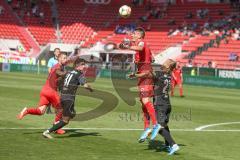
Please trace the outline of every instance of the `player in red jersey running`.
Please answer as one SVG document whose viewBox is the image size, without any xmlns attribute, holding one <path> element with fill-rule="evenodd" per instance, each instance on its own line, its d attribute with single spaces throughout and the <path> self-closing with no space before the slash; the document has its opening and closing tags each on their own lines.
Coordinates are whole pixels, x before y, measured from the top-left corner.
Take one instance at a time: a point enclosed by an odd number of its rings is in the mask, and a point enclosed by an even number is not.
<svg viewBox="0 0 240 160">
<path fill-rule="evenodd" d="M 174 90 L 177 85 L 179 86 L 180 96 L 180 97 L 184 97 L 183 94 L 183 81 L 182 70 L 180 66 L 178 64 L 177 66 L 173 71 L 172 73 L 171 86 L 172 84 L 171 89 L 171 96 L 174 96 Z"/>
<path fill-rule="evenodd" d="M 149 134 L 152 132 L 151 137 L 150 139 L 153 140 L 157 135 L 161 127 L 157 122 L 155 111 L 154 107 L 151 101 L 151 100 L 153 96 L 153 82 L 152 78 L 148 78 L 148 77 L 152 72 L 152 67 L 151 65 L 152 61 L 152 57 L 151 52 L 148 46 L 144 40 L 145 34 L 145 32 L 143 28 L 137 28 L 133 34 L 132 35 L 131 45 L 127 46 L 129 47 L 124 46 L 128 49 L 136 51 L 135 58 L 135 63 L 137 66 L 137 72 L 129 75 L 130 78 L 138 78 L 138 85 L 140 101 L 142 105 L 143 116 L 144 120 L 144 131 L 139 140 L 140 143 L 145 141 Z M 153 127 L 152 131 L 149 127 L 151 125 L 150 124 L 150 119 L 151 119 Z"/>
<path fill-rule="evenodd" d="M 29 108 L 25 107 L 16 118 L 21 119 L 25 118 L 23 117 L 29 114 L 34 115 L 42 115 L 45 113 L 46 109 L 50 103 L 56 110 L 55 123 L 59 121 L 62 117 L 62 108 L 60 105 L 60 98 L 57 90 L 58 88 L 58 80 L 66 74 L 66 71 L 64 71 L 64 64 L 66 64 L 67 58 L 68 57 L 64 54 L 60 54 L 58 58 L 58 63 L 52 67 L 45 84 L 42 88 L 41 92 L 40 93 L 40 100 L 37 108 Z M 56 133 L 60 134 L 64 134 L 65 132 L 66 131 L 59 129 Z"/>
</svg>

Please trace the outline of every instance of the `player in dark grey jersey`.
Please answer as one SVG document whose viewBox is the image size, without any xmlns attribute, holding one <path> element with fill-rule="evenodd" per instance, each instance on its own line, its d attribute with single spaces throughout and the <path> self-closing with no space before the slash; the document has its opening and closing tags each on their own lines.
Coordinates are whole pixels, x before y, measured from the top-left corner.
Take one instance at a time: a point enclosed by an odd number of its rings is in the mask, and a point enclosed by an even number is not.
<svg viewBox="0 0 240 160">
<path fill-rule="evenodd" d="M 62 90 L 61 95 L 61 106 L 63 109 L 63 115 L 62 120 L 59 121 L 55 124 L 49 129 L 44 132 L 43 131 L 43 136 L 47 138 L 54 138 L 49 134 L 63 127 L 69 123 L 69 122 L 75 115 L 74 105 L 76 93 L 77 90 L 79 85 L 80 85 L 92 92 L 93 90 L 89 84 L 86 81 L 85 77 L 83 73 L 83 70 L 85 66 L 85 60 L 81 59 L 77 59 L 74 63 L 74 69 L 66 74 L 64 78 Z"/>
<path fill-rule="evenodd" d="M 172 70 L 176 67 L 176 62 L 170 59 L 167 59 L 161 67 L 156 68 L 153 73 L 154 85 L 154 105 L 157 116 L 158 123 L 162 126 L 159 132 L 164 138 L 167 144 L 165 145 L 169 146 L 169 155 L 171 155 L 175 153 L 175 152 L 179 150 L 179 146 L 176 144 L 171 135 L 168 126 L 169 118 L 171 111 L 171 105 L 169 97 L 169 92 L 171 84 L 171 74 Z"/>
</svg>

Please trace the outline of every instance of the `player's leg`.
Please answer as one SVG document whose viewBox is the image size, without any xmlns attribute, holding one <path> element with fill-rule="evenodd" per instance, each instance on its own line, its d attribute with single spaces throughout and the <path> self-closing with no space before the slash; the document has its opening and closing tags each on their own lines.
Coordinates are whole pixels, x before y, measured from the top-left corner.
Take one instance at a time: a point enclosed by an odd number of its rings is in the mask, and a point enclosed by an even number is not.
<svg viewBox="0 0 240 160">
<path fill-rule="evenodd" d="M 168 130 L 166 129 L 164 128 L 165 127 L 161 128 L 159 132 L 164 138 L 168 143 L 170 146 L 169 150 L 167 151 L 169 151 L 169 155 L 172 155 L 173 154 L 180 149 L 179 147 L 174 140 L 171 135 L 170 132 L 166 131 Z M 161 125 L 163 125 L 162 123 Z"/>
<path fill-rule="evenodd" d="M 57 131 L 68 124 L 70 120 L 71 119 L 75 116 L 74 103 L 74 101 L 70 100 L 64 100 L 66 101 L 62 101 L 61 105 L 63 108 L 63 116 L 61 120 L 60 120 L 56 123 L 49 129 L 43 132 L 43 136 L 47 138 L 51 138 L 50 139 L 53 137 L 49 134 Z"/>
<path fill-rule="evenodd" d="M 151 132 L 151 129 L 149 128 L 150 124 L 150 117 L 147 110 L 144 105 L 142 101 L 141 103 L 142 103 L 143 121 L 144 119 L 144 131 L 138 141 L 140 142 L 138 143 L 140 143 L 144 142 Z"/>
<path fill-rule="evenodd" d="M 20 113 L 21 114 L 18 114 L 17 118 L 20 120 L 24 118 L 25 116 L 29 114 L 32 115 L 39 115 L 40 116 L 44 114 L 47 106 L 45 105 L 35 108 L 29 108 L 25 107 Z"/>
<path fill-rule="evenodd" d="M 168 115 L 167 113 L 168 107 L 164 106 L 155 106 L 156 111 L 157 115 L 157 119 L 159 124 L 161 124 L 161 128 L 159 132 L 159 134 L 160 134 L 164 137 L 166 145 L 167 146 L 172 144 L 173 143 L 174 143 L 172 139 L 170 141 L 169 138 L 169 134 L 168 136 L 165 132 L 167 131 L 170 135 L 170 132 L 168 132 L 168 128 L 169 129 L 167 125 L 169 118 L 168 120 Z"/>
<path fill-rule="evenodd" d="M 48 105 L 46 110 L 46 114 L 52 114 L 53 113 L 51 109 L 51 105 Z"/>
<path fill-rule="evenodd" d="M 183 85 L 181 81 L 178 82 L 179 87 L 180 97 L 183 97 Z"/>
<path fill-rule="evenodd" d="M 152 140 L 155 139 L 155 138 L 157 135 L 161 127 L 157 122 L 157 120 L 154 107 L 152 102 L 150 101 L 150 97 L 144 97 L 143 99 L 142 97 L 142 101 L 144 105 L 144 106 L 147 110 L 152 122 L 153 127 L 151 137 L 150 139 Z"/>
<path fill-rule="evenodd" d="M 157 123 L 157 121 L 155 111 L 153 104 L 150 100 L 150 97 L 145 97 L 140 100 L 144 103 L 143 104 L 145 109 L 146 109 L 149 116 L 151 120 L 152 124 L 152 125 L 156 125 Z"/>
<path fill-rule="evenodd" d="M 162 127 L 161 128 L 159 132 L 159 133 L 165 140 L 170 147 L 169 151 L 169 155 L 171 155 L 175 153 L 175 152 L 179 150 L 179 147 L 174 140 L 169 131 L 168 125 L 171 109 L 171 107 L 169 106 L 157 106 L 156 108 L 158 123 L 160 123 Z"/>
<path fill-rule="evenodd" d="M 150 125 L 150 117 L 146 108 L 143 103 L 144 102 L 141 102 L 142 106 L 143 117 L 144 123 L 144 131 L 147 127 L 148 129 Z"/>
<path fill-rule="evenodd" d="M 58 93 L 57 92 L 53 92 L 51 96 L 51 102 L 53 107 L 54 107 L 56 111 L 55 113 L 55 117 L 54 124 L 58 123 L 62 118 L 63 112 L 63 110 L 61 106 L 60 97 Z M 57 130 L 55 133 L 60 134 L 65 134 L 65 131 L 62 129 Z"/>
<path fill-rule="evenodd" d="M 50 134 L 50 133 L 55 132 L 62 128 L 68 124 L 70 120 L 70 117 L 64 117 L 63 115 L 62 120 L 58 121 L 57 123 L 53 124 L 53 126 L 47 130 L 43 132 L 43 136 L 46 138 L 52 139 L 53 138 Z"/>
<path fill-rule="evenodd" d="M 164 127 L 170 134 L 170 130 L 168 126 L 168 125 L 164 126 Z M 165 142 L 165 146 L 170 146 L 170 145 L 166 139 Z"/>
<path fill-rule="evenodd" d="M 171 96 L 174 96 L 174 92 L 176 85 L 176 84 L 175 80 L 172 80 L 171 83 Z"/>
<path fill-rule="evenodd" d="M 163 126 L 170 134 L 170 128 L 169 130 L 168 124 L 171 112 L 171 106 L 167 106 L 169 107 L 166 107 L 166 112 L 167 110 L 166 114 L 167 116 L 165 120 L 165 125 Z M 165 146 L 169 146 L 168 149 L 170 146 L 170 145 L 168 141 L 166 139 L 165 141 Z"/>
<path fill-rule="evenodd" d="M 46 96 L 41 93 L 40 95 L 40 99 L 38 107 L 28 107 L 30 108 L 25 107 L 20 113 L 21 114 L 18 114 L 17 118 L 20 120 L 24 118 L 25 116 L 29 114 L 32 115 L 39 115 L 39 116 L 44 114 L 46 110 L 47 106 L 49 103 L 49 101 Z"/>
</svg>

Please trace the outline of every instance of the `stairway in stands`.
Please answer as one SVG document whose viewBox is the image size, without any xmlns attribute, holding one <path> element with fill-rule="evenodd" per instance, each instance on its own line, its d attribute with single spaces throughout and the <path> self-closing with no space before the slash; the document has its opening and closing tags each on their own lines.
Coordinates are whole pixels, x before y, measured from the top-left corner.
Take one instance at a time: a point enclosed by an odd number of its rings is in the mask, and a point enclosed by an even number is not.
<svg viewBox="0 0 240 160">
<path fill-rule="evenodd" d="M 232 62 L 229 61 L 229 54 L 232 53 L 236 53 L 240 58 L 240 41 L 234 40 L 230 40 L 228 44 L 225 44 L 223 41 L 218 48 L 214 47 L 210 48 L 206 51 L 202 52 L 202 54 L 198 55 L 194 58 L 194 62 L 198 64 L 204 64 L 206 65 L 209 61 L 213 61 L 216 62 L 217 66 L 217 68 L 229 69 L 233 69 L 240 68 L 240 61 Z"/>
<path fill-rule="evenodd" d="M 223 17 L 217 14 L 219 9 L 223 10 L 226 15 L 231 11 L 230 5 L 222 4 L 207 4 L 202 2 L 200 3 L 194 3 L 182 5 L 173 5 L 169 6 L 167 12 L 167 16 L 161 19 L 157 19 L 151 18 L 146 23 L 140 23 L 140 26 L 147 28 L 148 25 L 151 24 L 151 31 L 146 32 L 146 38 L 152 50 L 156 54 L 172 45 L 180 44 L 184 41 L 190 41 L 183 47 L 188 51 L 193 50 L 202 45 L 207 39 L 203 37 L 199 36 L 195 37 L 194 40 L 190 40 L 190 37 L 186 36 L 178 35 L 172 37 L 168 37 L 167 34 L 170 29 L 175 29 L 179 26 L 185 21 L 187 24 L 191 24 L 195 22 L 200 26 L 201 26 L 205 23 L 206 19 L 200 19 L 196 17 L 196 13 L 197 9 L 204 8 L 209 9 L 209 15 L 215 20 L 222 18 Z M 97 36 L 91 39 L 85 44 L 88 45 L 94 43 L 97 41 L 108 42 L 120 42 L 127 35 L 120 35 L 113 32 L 117 24 L 129 24 L 134 22 L 142 16 L 147 12 L 144 6 L 140 7 L 132 7 L 132 14 L 130 18 L 125 19 L 121 18 L 113 23 L 106 29 L 98 32 Z M 192 11 L 195 16 L 193 19 L 184 19 L 187 11 Z M 167 24 L 170 18 L 174 18 L 176 21 L 176 25 L 170 26 Z M 160 8 L 162 7 L 160 4 Z"/>
<path fill-rule="evenodd" d="M 50 4 L 48 1 L 42 1 L 38 3 L 40 10 L 42 10 L 44 14 L 44 24 L 42 24 L 40 23 L 40 19 L 39 17 L 35 17 L 32 13 L 31 7 L 31 0 L 27 0 L 26 3 L 27 3 L 27 7 L 23 15 L 23 18 L 21 15 L 21 9 L 16 9 L 16 13 L 22 18 L 23 23 L 24 23 L 26 28 L 32 36 L 40 46 L 43 46 L 49 43 L 50 42 L 56 42 L 56 38 L 57 40 L 55 33 L 54 25 L 52 21 L 52 17 L 51 13 Z M 18 2 L 18 0 L 14 0 L 11 5 L 12 6 L 16 6 L 16 5 Z M 23 5 L 24 1 L 21 1 L 21 7 L 25 6 Z"/>
<path fill-rule="evenodd" d="M 73 0 L 69 1 L 58 1 L 57 6 L 58 6 L 58 10 L 60 23 L 60 30 L 62 34 L 61 38 L 64 44 L 65 43 L 69 43 L 78 44 L 83 41 L 87 41 L 93 37 L 98 31 L 104 30 L 110 21 L 116 17 L 116 13 L 113 12 L 113 10 L 118 9 L 111 6 L 111 8 L 104 5 L 95 5 L 85 4 L 81 1 L 75 0 L 76 1 Z"/>
<path fill-rule="evenodd" d="M 20 41 L 23 45 L 26 50 L 26 51 L 30 51 L 31 47 L 30 43 L 22 33 L 20 32 L 19 27 L 20 27 L 18 22 L 14 17 L 11 12 L 8 5 L 3 1 L 0 1 L 0 6 L 3 6 L 4 10 L 3 14 L 0 17 L 0 38 L 7 39 L 13 39 L 20 40 Z"/>
<path fill-rule="evenodd" d="M 16 1 L 13 1 L 9 6 L 6 2 L 2 1 L 0 3 L 4 8 L 4 12 L 3 16 L 0 17 L 4 20 L 2 20 L 1 23 L 3 29 L 0 35 L 1 35 L 5 38 L 13 39 L 17 38 L 16 39 L 20 40 L 27 52 L 28 51 L 30 53 L 32 54 L 28 56 L 36 57 L 38 56 L 40 49 L 39 45 L 28 30 L 27 30 L 26 26 L 23 25 L 16 16 L 16 15 L 13 11 L 12 6 L 15 6 Z M 11 26 L 8 25 L 11 24 Z M 5 22 L 7 23 L 2 23 Z M 5 33 L 4 31 L 5 29 Z"/>
</svg>

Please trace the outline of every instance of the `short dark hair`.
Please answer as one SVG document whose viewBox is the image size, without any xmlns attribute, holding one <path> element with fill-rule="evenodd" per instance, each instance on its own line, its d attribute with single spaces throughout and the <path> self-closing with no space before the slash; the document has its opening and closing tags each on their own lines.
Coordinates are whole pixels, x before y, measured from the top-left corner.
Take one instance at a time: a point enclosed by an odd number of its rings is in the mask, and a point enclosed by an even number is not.
<svg viewBox="0 0 240 160">
<path fill-rule="evenodd" d="M 135 31 L 140 32 L 143 39 L 145 36 L 145 32 L 144 28 L 140 27 L 139 27 L 135 29 Z"/>
<path fill-rule="evenodd" d="M 56 48 L 55 47 L 54 52 L 57 50 L 59 50 L 60 52 L 60 48 Z"/>
<path fill-rule="evenodd" d="M 80 65 L 81 64 L 85 64 L 86 62 L 87 61 L 81 58 L 76 59 L 74 62 L 74 66 L 73 64 L 74 68 Z"/>
</svg>

